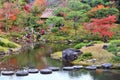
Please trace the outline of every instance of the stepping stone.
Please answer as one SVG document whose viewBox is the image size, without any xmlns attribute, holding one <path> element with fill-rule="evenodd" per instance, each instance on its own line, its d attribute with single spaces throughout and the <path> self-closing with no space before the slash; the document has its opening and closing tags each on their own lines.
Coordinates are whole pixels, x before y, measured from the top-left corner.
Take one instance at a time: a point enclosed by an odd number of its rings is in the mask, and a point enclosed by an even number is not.
<svg viewBox="0 0 120 80">
<path fill-rule="evenodd" d="M 21 70 L 16 72 L 16 76 L 27 76 L 28 75 L 28 71 Z"/>
<path fill-rule="evenodd" d="M 96 70 L 98 68 L 95 66 L 88 66 L 86 67 L 85 68 L 85 69 L 90 70 Z"/>
<path fill-rule="evenodd" d="M 40 71 L 37 69 L 29 69 L 28 72 L 31 73 L 38 73 Z"/>
<path fill-rule="evenodd" d="M 40 73 L 43 74 L 51 74 L 52 72 L 52 70 L 48 69 L 44 69 L 40 70 Z"/>
<path fill-rule="evenodd" d="M 82 69 L 84 67 L 82 66 L 73 66 L 75 70 L 76 69 Z"/>
<path fill-rule="evenodd" d="M 110 63 L 106 63 L 102 64 L 102 67 L 105 68 L 111 68 L 112 66 L 112 64 Z"/>
<path fill-rule="evenodd" d="M 75 69 L 73 68 L 75 67 L 71 67 L 67 66 L 69 67 L 63 67 L 63 70 L 68 71 Z"/>
<path fill-rule="evenodd" d="M 49 67 L 47 68 L 53 71 L 59 71 L 61 69 L 58 67 Z"/>
<path fill-rule="evenodd" d="M 16 72 L 12 71 L 1 71 L 1 74 L 4 75 L 12 75 Z"/>
</svg>

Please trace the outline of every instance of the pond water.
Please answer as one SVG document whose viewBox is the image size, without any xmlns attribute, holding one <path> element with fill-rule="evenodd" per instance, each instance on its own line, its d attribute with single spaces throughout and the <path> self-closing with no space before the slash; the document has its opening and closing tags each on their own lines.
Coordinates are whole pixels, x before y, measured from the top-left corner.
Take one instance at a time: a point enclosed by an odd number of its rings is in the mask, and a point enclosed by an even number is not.
<svg viewBox="0 0 120 80">
<path fill-rule="evenodd" d="M 0 78 L 0 80 L 120 80 L 120 71 L 112 70 L 108 71 L 110 70 L 105 71 L 107 70 L 102 70 L 101 72 L 93 71 L 79 70 L 75 71 L 62 71 L 54 72 L 51 74 L 45 74 L 47 75 L 43 74 L 45 75 L 39 73 L 35 74 L 29 74 L 28 76 L 22 77 L 18 77 L 14 75 L 12 76 L 5 76 L 1 75 Z"/>
<path fill-rule="evenodd" d="M 14 55 L 9 57 L 5 60 L 9 66 L 10 65 L 19 66 L 19 68 L 27 67 L 27 66 L 31 67 L 35 67 L 39 69 L 41 69 L 45 68 L 49 66 L 57 66 L 61 68 L 62 67 L 62 63 L 60 61 L 51 59 L 49 55 L 54 52 L 56 51 L 60 51 L 67 48 L 71 47 L 75 44 L 70 45 L 68 44 L 46 44 L 42 43 L 35 46 L 36 47 L 31 46 L 30 47 L 29 45 L 30 49 L 24 51 L 20 54 L 18 55 Z M 43 74 L 45 75 L 39 73 L 33 74 L 29 74 L 28 76 L 22 77 L 17 77 L 16 75 L 8 76 L 2 76 L 4 75 L 0 74 L 0 80 L 120 80 L 120 70 L 104 70 L 100 69 L 91 71 L 82 69 L 81 70 L 65 71 L 64 71 L 61 69 L 60 71 L 56 71 L 51 74 L 45 74 L 47 75 Z"/>
</svg>

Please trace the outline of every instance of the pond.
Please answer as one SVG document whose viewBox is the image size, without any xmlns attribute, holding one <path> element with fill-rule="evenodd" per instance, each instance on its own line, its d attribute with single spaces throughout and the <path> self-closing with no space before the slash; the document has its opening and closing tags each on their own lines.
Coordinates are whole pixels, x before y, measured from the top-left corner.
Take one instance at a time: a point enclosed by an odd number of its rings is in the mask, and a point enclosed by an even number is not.
<svg viewBox="0 0 120 80">
<path fill-rule="evenodd" d="M 39 69 L 41 69 L 45 68 L 49 66 L 58 66 L 58 67 L 62 68 L 62 63 L 60 61 L 51 59 L 49 55 L 54 52 L 56 51 L 60 51 L 64 49 L 69 48 L 74 46 L 74 44 L 51 44 L 42 43 L 38 44 L 33 47 L 34 46 L 28 46 L 30 47 L 29 49 L 24 51 L 21 53 L 16 55 L 12 55 L 12 56 L 6 58 L 5 61 L 8 64 L 6 65 L 11 65 L 15 67 L 15 68 L 17 67 L 21 68 L 26 67 L 35 67 Z M 19 77 L 15 75 L 9 76 L 5 76 L 1 74 L 0 75 L 0 80 L 120 80 L 120 70 L 104 70 L 100 69 L 96 70 L 89 71 L 91 70 L 86 70 L 82 69 L 80 70 L 64 71 L 61 69 L 59 70 L 61 71 L 56 71 L 51 74 L 44 74 L 44 75 L 40 73 L 32 74 L 27 75 L 29 76 Z"/>
</svg>

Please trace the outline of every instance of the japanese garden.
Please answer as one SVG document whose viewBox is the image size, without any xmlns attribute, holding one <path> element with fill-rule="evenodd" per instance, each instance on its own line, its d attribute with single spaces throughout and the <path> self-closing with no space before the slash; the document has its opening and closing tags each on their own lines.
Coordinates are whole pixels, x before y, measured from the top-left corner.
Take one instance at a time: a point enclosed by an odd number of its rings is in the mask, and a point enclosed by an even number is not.
<svg viewBox="0 0 120 80">
<path fill-rule="evenodd" d="M 0 0 L 0 80 L 120 80 L 120 0 Z"/>
</svg>

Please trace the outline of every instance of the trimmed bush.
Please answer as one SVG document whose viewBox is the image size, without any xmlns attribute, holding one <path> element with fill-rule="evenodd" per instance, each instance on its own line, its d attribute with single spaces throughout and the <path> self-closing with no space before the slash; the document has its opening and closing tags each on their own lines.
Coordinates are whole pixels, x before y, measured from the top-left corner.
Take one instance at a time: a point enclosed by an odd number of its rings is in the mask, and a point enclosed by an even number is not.
<svg viewBox="0 0 120 80">
<path fill-rule="evenodd" d="M 114 40 L 110 41 L 110 44 L 109 44 L 107 49 L 108 51 L 114 53 L 112 54 L 117 55 L 118 52 L 120 52 L 120 45 L 119 47 L 120 43 L 120 40 Z"/>
<path fill-rule="evenodd" d="M 87 60 L 92 59 L 92 53 L 88 52 L 89 53 L 85 53 L 78 57 L 79 58 L 75 61 L 83 61 Z"/>
<path fill-rule="evenodd" d="M 75 49 L 79 49 L 87 45 L 85 44 L 87 43 L 80 43 L 74 46 Z"/>
<path fill-rule="evenodd" d="M 113 62 L 120 62 L 120 57 L 118 56 L 114 56 L 112 59 Z"/>
</svg>

